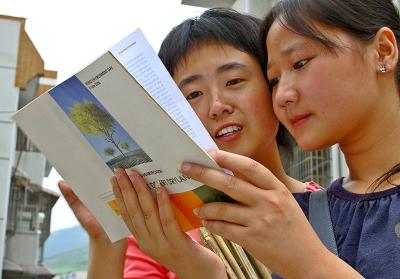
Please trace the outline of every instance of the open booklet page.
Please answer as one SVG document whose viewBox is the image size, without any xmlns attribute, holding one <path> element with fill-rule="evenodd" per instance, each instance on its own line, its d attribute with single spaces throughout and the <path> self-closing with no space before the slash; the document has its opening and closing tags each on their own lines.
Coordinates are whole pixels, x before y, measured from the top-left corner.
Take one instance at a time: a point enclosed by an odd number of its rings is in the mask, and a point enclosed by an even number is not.
<svg viewBox="0 0 400 279">
<path fill-rule="evenodd" d="M 15 114 L 13 118 L 20 127 L 44 154 L 100 222 L 113 242 L 130 234 L 123 221 L 117 208 L 109 180 L 115 168 L 136 169 L 142 174 L 151 189 L 158 183 L 166 187 L 169 193 L 178 222 L 185 231 L 201 226 L 198 218 L 193 215 L 192 210 L 206 202 L 228 199 L 224 194 L 201 184 L 181 174 L 176 167 L 185 160 L 219 168 L 205 151 L 218 148 L 183 96 L 140 30 L 137 30 L 115 45 L 107 52 L 81 71 L 41 96 Z"/>
</svg>

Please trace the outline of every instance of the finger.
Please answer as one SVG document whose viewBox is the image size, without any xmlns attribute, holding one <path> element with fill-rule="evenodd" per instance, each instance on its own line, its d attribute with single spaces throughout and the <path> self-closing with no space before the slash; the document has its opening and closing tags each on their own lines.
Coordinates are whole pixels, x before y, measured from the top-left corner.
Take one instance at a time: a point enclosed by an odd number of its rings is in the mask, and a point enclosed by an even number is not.
<svg viewBox="0 0 400 279">
<path fill-rule="evenodd" d="M 59 188 L 67 203 L 69 207 L 70 207 L 74 214 L 78 219 L 80 221 L 82 215 L 80 210 L 83 208 L 87 211 L 87 208 L 77 196 L 72 189 L 65 181 L 61 180 L 58 183 Z"/>
<path fill-rule="evenodd" d="M 181 166 L 181 172 L 191 178 L 223 192 L 235 200 L 248 205 L 256 203 L 257 198 L 262 190 L 237 177 L 233 176 L 222 171 L 211 168 L 205 167 L 200 165 L 187 163 L 183 163 Z"/>
<path fill-rule="evenodd" d="M 161 186 L 156 188 L 157 196 L 157 201 L 159 210 L 159 214 L 161 222 L 166 238 L 170 239 L 174 238 L 178 240 L 186 236 L 185 235 L 180 228 L 175 217 L 167 191 L 164 187 Z"/>
<path fill-rule="evenodd" d="M 140 174 L 135 171 L 130 171 L 128 177 L 136 192 L 141 209 L 150 234 L 155 237 L 165 239 L 165 237 L 160 219 L 158 206 L 156 202 L 151 193 L 149 188 Z"/>
<path fill-rule="evenodd" d="M 77 219 L 86 231 L 88 232 L 89 236 L 93 236 L 101 234 L 104 234 L 104 231 L 96 219 L 90 211 L 76 195 L 69 185 L 64 181 L 59 181 L 58 184 L 60 190 L 72 211 Z"/>
<path fill-rule="evenodd" d="M 70 207 L 72 208 L 73 205 L 78 201 L 80 202 L 79 198 L 76 195 L 73 191 L 72 189 L 65 181 L 61 180 L 58 182 L 58 186 L 62 194 Z"/>
<path fill-rule="evenodd" d="M 193 212 L 202 219 L 210 221 L 211 220 L 216 220 L 239 225 L 242 226 L 248 226 L 252 223 L 252 219 L 248 217 L 252 215 L 250 208 L 241 204 L 228 203 L 224 202 L 213 202 L 204 205 Z"/>
<path fill-rule="evenodd" d="M 146 183 L 140 174 L 134 171 L 130 171 L 128 176 L 126 171 L 120 168 L 117 176 L 121 189 L 124 188 L 129 189 L 126 192 L 122 191 L 128 211 L 132 205 L 131 196 L 136 198 L 141 209 L 142 218 L 146 224 L 147 229 L 150 236 L 160 237 L 164 237 L 164 235 L 158 213 L 158 208 L 156 203 Z M 136 202 L 133 206 L 137 206 Z"/>
<path fill-rule="evenodd" d="M 128 211 L 124 199 L 123 195 L 117 180 L 116 176 L 112 176 L 110 180 L 115 197 L 118 208 L 120 210 L 122 218 L 130 231 L 131 231 L 133 235 L 137 238 L 141 237 L 143 235 L 147 235 L 147 229 L 144 220 L 141 220 L 141 217 L 139 213 L 140 209 L 136 211 Z M 136 228 L 142 228 L 138 231 Z"/>
<path fill-rule="evenodd" d="M 203 222 L 203 226 L 208 229 L 211 233 L 221 236 L 242 246 L 243 240 L 246 240 L 246 236 L 248 229 L 247 227 L 241 226 L 236 224 L 228 223 L 223 221 L 211 220 L 206 220 L 204 221 Z"/>
<path fill-rule="evenodd" d="M 234 172 L 236 176 L 242 177 L 247 181 L 256 186 L 260 188 L 271 190 L 274 189 L 284 187 L 284 186 L 265 166 L 258 162 L 250 158 L 236 154 L 220 150 L 213 150 L 210 154 L 217 163 L 217 164 L 223 168 L 226 168 Z"/>
</svg>

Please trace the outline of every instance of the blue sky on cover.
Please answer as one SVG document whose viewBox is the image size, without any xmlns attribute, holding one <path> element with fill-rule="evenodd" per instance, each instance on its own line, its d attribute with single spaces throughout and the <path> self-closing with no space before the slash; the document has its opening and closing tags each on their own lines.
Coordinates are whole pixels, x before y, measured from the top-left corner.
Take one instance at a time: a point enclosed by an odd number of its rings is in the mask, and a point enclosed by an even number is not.
<svg viewBox="0 0 400 279">
<path fill-rule="evenodd" d="M 73 76 L 54 88 L 49 92 L 52 97 L 67 115 L 70 119 L 69 114 L 70 108 L 77 102 L 82 103 L 86 100 L 92 102 L 104 111 L 108 113 L 108 112 L 104 107 L 91 93 L 81 82 L 76 76 Z M 82 134 L 97 152 L 105 162 L 113 158 L 104 154 L 104 148 L 111 147 L 115 149 L 114 157 L 120 155 L 120 153 L 114 146 L 114 145 L 108 142 L 101 136 L 91 135 L 93 136 L 88 136 L 82 133 Z M 127 142 L 129 146 L 129 150 L 132 150 L 140 148 L 136 142 L 132 139 L 118 122 L 111 116 L 114 120 L 115 130 L 114 137 L 118 143 L 118 141 L 123 142 L 123 141 Z"/>
</svg>

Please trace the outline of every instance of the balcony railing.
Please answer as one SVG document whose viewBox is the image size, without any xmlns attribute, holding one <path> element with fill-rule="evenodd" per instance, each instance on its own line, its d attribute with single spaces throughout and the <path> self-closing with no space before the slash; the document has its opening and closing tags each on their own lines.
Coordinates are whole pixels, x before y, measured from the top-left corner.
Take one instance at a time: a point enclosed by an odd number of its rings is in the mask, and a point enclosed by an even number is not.
<svg viewBox="0 0 400 279">
<path fill-rule="evenodd" d="M 293 158 L 287 169 L 287 173 L 291 176 L 301 181 L 313 181 L 319 184 L 324 187 L 328 186 L 330 183 L 332 178 L 331 175 L 331 156 L 330 149 L 325 149 L 317 151 L 311 152 L 307 152 L 303 151 L 296 147 L 295 148 L 293 153 Z"/>
<path fill-rule="evenodd" d="M 39 151 L 29 139 L 22 131 L 23 130 L 18 129 L 17 134 L 16 150 L 19 151 L 38 152 L 40 152 Z"/>
</svg>

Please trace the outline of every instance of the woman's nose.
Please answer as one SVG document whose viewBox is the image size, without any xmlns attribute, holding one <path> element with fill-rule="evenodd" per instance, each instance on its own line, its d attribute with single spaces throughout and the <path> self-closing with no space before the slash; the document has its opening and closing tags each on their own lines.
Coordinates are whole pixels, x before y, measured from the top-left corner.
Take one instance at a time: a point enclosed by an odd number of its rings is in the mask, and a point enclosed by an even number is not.
<svg viewBox="0 0 400 279">
<path fill-rule="evenodd" d="M 212 119 L 218 120 L 222 116 L 231 114 L 233 111 L 233 106 L 227 102 L 228 101 L 221 99 L 219 96 L 212 101 L 209 112 L 209 117 Z"/>
<path fill-rule="evenodd" d="M 273 102 L 277 105 L 282 108 L 285 108 L 298 101 L 298 91 L 292 86 L 291 85 L 280 82 L 279 81 L 279 85 L 273 92 Z"/>
</svg>

